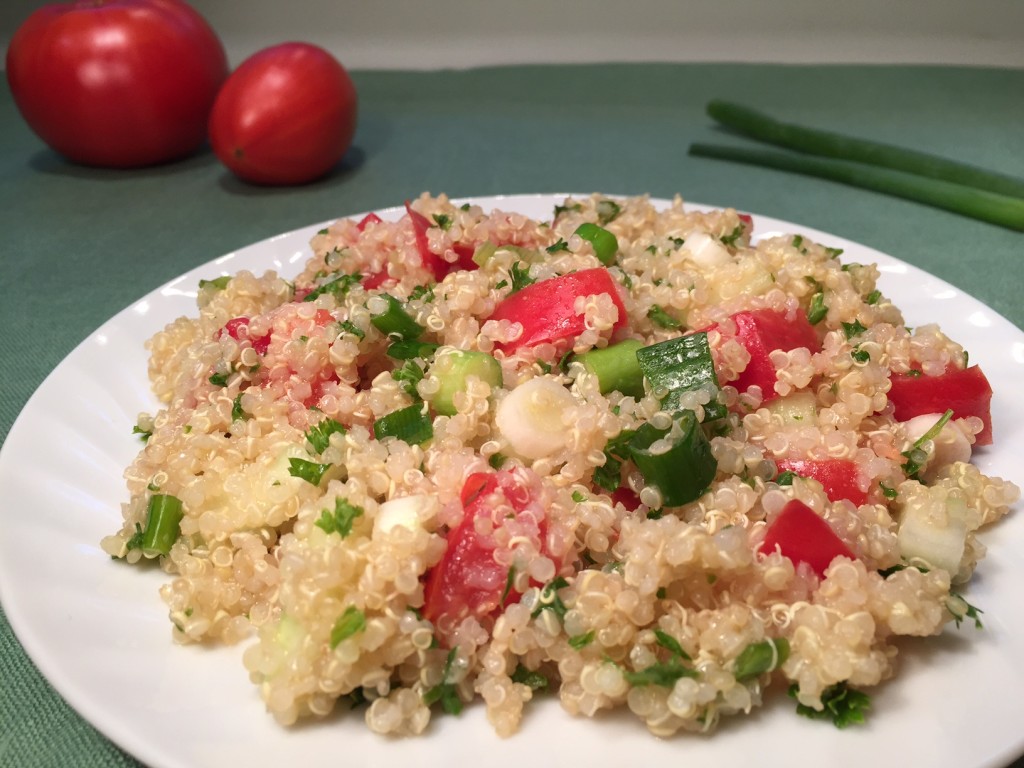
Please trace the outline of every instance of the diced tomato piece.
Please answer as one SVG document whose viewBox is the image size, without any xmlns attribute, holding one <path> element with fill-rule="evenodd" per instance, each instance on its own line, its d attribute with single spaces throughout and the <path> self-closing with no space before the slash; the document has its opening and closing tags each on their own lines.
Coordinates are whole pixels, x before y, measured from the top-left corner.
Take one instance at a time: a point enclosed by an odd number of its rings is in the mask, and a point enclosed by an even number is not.
<svg viewBox="0 0 1024 768">
<path fill-rule="evenodd" d="M 855 462 L 845 459 L 822 459 L 820 460 L 780 460 L 776 462 L 780 472 L 791 472 L 802 477 L 814 479 L 822 485 L 828 498 L 833 502 L 842 499 L 849 500 L 858 506 L 866 502 L 867 494 L 858 485 L 859 469 Z"/>
<path fill-rule="evenodd" d="M 787 319 L 784 313 L 773 310 L 763 309 L 740 312 L 731 316 L 736 328 L 736 337 L 750 353 L 750 362 L 746 368 L 732 384 L 742 393 L 754 385 L 760 387 L 764 403 L 778 397 L 774 389 L 777 371 L 770 358 L 770 353 L 775 350 L 789 351 L 801 347 L 806 347 L 812 352 L 820 351 L 821 343 L 813 327 L 802 313 L 797 313 L 792 320 Z"/>
<path fill-rule="evenodd" d="M 325 392 L 326 385 L 330 383 L 338 383 L 340 380 L 335 371 L 328 371 L 324 369 L 315 380 L 310 381 L 311 389 L 311 394 L 303 400 L 303 405 L 307 408 L 311 408 L 318 405 Z M 324 372 L 329 373 L 325 378 L 320 378 Z"/>
<path fill-rule="evenodd" d="M 555 343 L 573 340 L 585 330 L 584 316 L 575 312 L 576 297 L 608 293 L 618 310 L 618 317 L 612 329 L 617 330 L 625 325 L 627 317 L 617 284 L 607 269 L 599 267 L 566 274 L 531 284 L 510 295 L 500 302 L 489 319 L 517 322 L 523 324 L 523 332 L 517 340 L 501 346 L 508 353 L 523 346 L 533 346 L 543 343 Z"/>
<path fill-rule="evenodd" d="M 611 498 L 613 502 L 621 503 L 627 510 L 634 511 L 640 507 L 642 503 L 638 495 L 631 489 L 626 486 L 621 486 L 611 493 Z"/>
<path fill-rule="evenodd" d="M 742 213 L 738 213 L 738 217 L 744 224 L 748 233 L 752 232 L 753 228 L 753 217 L 749 214 Z"/>
<path fill-rule="evenodd" d="M 236 340 L 240 340 L 241 336 L 240 329 L 248 326 L 250 319 L 244 316 L 242 317 L 237 317 L 227 321 L 223 327 L 222 333 L 226 332 L 230 337 Z"/>
<path fill-rule="evenodd" d="M 241 329 L 248 327 L 250 320 L 248 317 L 237 317 L 228 321 L 222 329 L 221 333 L 226 333 L 237 341 L 242 339 Z M 269 346 L 270 340 L 270 334 L 264 336 L 250 339 L 251 344 L 254 350 L 259 354 L 265 354 Z"/>
<path fill-rule="evenodd" d="M 391 277 L 386 266 L 382 269 L 366 276 L 361 280 L 362 285 L 368 290 L 378 288 Z"/>
<path fill-rule="evenodd" d="M 424 267 L 431 271 L 438 282 L 451 272 L 461 270 L 474 270 L 479 267 L 472 259 L 474 249 L 471 245 L 459 243 L 452 246 L 459 258 L 455 263 L 450 263 L 431 251 L 428 244 L 427 233 L 428 229 L 433 226 L 429 220 L 411 207 L 411 203 L 407 201 L 405 206 L 413 226 L 418 250 Z"/>
<path fill-rule="evenodd" d="M 897 420 L 906 421 L 916 416 L 933 413 L 943 413 L 950 408 L 955 418 L 978 417 L 984 422 L 984 428 L 977 436 L 976 445 L 990 445 L 993 441 L 991 410 L 992 387 L 978 365 L 963 369 L 950 365 L 943 374 L 936 376 L 901 374 L 895 373 L 890 377 L 891 385 L 888 397 L 894 406 L 894 416 Z"/>
<path fill-rule="evenodd" d="M 365 230 L 370 224 L 382 223 L 382 219 L 374 213 L 371 212 L 358 222 L 357 229 L 361 232 Z"/>
<path fill-rule="evenodd" d="M 765 538 L 759 549 L 766 554 L 779 550 L 783 555 L 796 563 L 803 562 L 810 566 L 819 576 L 823 576 L 825 571 L 834 558 L 840 556 L 855 559 L 849 548 L 835 533 L 826 521 L 805 504 L 795 499 L 787 503 L 781 512 L 768 527 Z"/>
<path fill-rule="evenodd" d="M 499 493 L 512 509 L 518 523 L 533 523 L 539 542 L 545 541 L 544 509 L 534 501 L 532 489 L 512 471 L 472 473 L 465 482 L 460 497 L 465 514 L 458 526 L 448 532 L 447 548 L 442 560 L 429 571 L 426 577 L 423 616 L 434 623 L 443 632 L 468 616 L 483 617 L 501 608 L 509 575 L 509 568 L 496 560 L 497 544 L 493 536 L 479 533 L 476 522 L 479 518 L 491 516 Z M 519 599 L 518 593 L 510 593 L 504 597 L 505 604 Z M 493 522 L 499 526 L 505 522 L 503 518 Z"/>
<path fill-rule="evenodd" d="M 453 249 L 459 257 L 454 264 L 454 270 L 474 270 L 480 267 L 473 259 L 476 249 L 474 246 L 460 243 L 453 244 Z"/>
</svg>

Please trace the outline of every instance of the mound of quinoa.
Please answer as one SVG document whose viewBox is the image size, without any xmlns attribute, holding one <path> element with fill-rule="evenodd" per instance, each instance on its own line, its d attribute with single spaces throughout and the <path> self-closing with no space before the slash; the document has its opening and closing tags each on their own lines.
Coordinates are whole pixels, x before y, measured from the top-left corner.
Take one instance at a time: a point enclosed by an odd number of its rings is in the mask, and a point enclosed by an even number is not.
<svg viewBox="0 0 1024 768">
<path fill-rule="evenodd" d="M 292 282 L 271 271 L 204 283 L 195 317 L 177 319 L 149 340 L 149 377 L 162 409 L 139 417 L 138 427 L 150 437 L 127 473 L 123 529 L 102 541 L 106 552 L 134 564 L 148 556 L 137 543 L 155 492 L 181 501 L 180 534 L 159 563 L 169 577 L 161 591 L 176 642 L 246 644 L 244 663 L 273 717 L 286 725 L 342 709 L 380 734 L 420 735 L 443 710 L 482 705 L 499 735 L 514 734 L 534 695 L 557 696 L 568 714 L 589 716 L 609 708 L 628 708 L 656 735 L 711 730 L 723 715 L 751 712 L 769 685 L 792 686 L 800 704 L 820 710 L 823 694 L 838 683 L 864 691 L 895 674 L 900 636 L 930 636 L 965 616 L 961 591 L 986 551 L 977 533 L 1006 514 L 1020 493 L 1012 483 L 984 475 L 970 462 L 931 456 L 921 472 L 908 478 L 903 454 L 914 440 L 887 400 L 891 375 L 915 368 L 928 376 L 964 363 L 964 349 L 931 324 L 907 329 L 900 312 L 878 289 L 875 266 L 846 263 L 835 250 L 793 234 L 751 242 L 751 223 L 732 210 L 686 211 L 681 198 L 659 207 L 645 197 L 612 200 L 600 195 L 566 200 L 547 222 L 423 194 L 411 206 L 430 223 L 425 243 L 436 258 L 454 264 L 467 243 L 476 250 L 480 268 L 451 270 L 441 281 L 425 263 L 410 216 L 393 221 L 341 219 L 311 238 L 311 257 Z M 713 396 L 729 414 L 706 433 L 718 468 L 713 482 L 695 501 L 669 509 L 628 460 L 621 481 L 636 494 L 631 504 L 594 482 L 608 443 L 625 430 L 667 418 L 649 384 L 641 397 L 608 391 L 571 356 L 634 338 L 646 346 L 706 327 L 719 389 L 686 393 L 683 404 L 700 414 Z M 445 558 L 448 537 L 465 515 L 461 494 L 467 477 L 499 468 L 528 488 L 545 525 L 510 533 L 493 552 L 508 570 L 507 599 L 493 611 L 452 617 L 442 626 L 424 618 L 425 579 Z M 523 329 L 515 321 L 490 319 L 518 270 L 534 281 L 604 267 L 618 284 L 626 319 L 606 294 L 577 301 L 585 329 L 566 345 L 546 343 L 509 350 Z M 806 315 L 819 294 L 828 311 L 814 324 L 822 349 L 774 350 L 775 400 L 799 396 L 814 406 L 811 420 L 786 419 L 756 387 L 741 393 L 732 385 L 751 359 L 729 319 L 738 311 L 772 309 L 791 317 Z M 518 455 L 494 417 L 509 393 L 534 378 L 547 378 L 567 392 L 559 418 L 565 437 L 559 449 L 535 459 Z M 822 575 L 778 552 L 760 552 L 766 528 L 794 498 L 823 518 L 855 558 L 836 557 Z M 968 524 L 963 556 L 954 568 L 906 562 L 899 543 L 900 520 L 911 509 L 928 513 L 939 527 L 954 513 Z M 438 349 L 415 361 L 422 375 L 410 381 L 371 318 L 381 311 L 383 293 L 397 299 Z M 776 461 L 851 458 L 866 502 L 830 501 L 818 481 L 798 477 L 780 485 Z M 486 352 L 500 363 L 500 385 L 471 375 L 446 414 L 430 407 L 443 385 L 446 349 Z M 423 401 L 433 434 L 424 443 L 372 436 L 376 419 Z M 737 660 L 749 646 L 783 639 L 789 653 L 755 675 L 739 674 Z M 576 229 L 595 222 L 617 237 L 618 256 L 606 265 Z M 397 499 L 414 499 L 415 521 L 385 525 L 381 509 Z M 971 416 L 948 424 L 970 446 L 983 425 Z M 307 435 L 328 418 L 343 426 L 316 450 Z M 291 460 L 313 462 L 324 472 L 314 481 L 293 474 Z M 653 682 L 639 673 L 674 663 L 688 671 Z M 334 509 L 355 510 L 343 532 L 322 523 Z M 696 237 L 718 249 L 710 262 L 682 245 Z M 341 291 L 323 288 L 343 275 L 355 275 Z M 863 328 L 852 341 L 844 323 Z"/>
</svg>

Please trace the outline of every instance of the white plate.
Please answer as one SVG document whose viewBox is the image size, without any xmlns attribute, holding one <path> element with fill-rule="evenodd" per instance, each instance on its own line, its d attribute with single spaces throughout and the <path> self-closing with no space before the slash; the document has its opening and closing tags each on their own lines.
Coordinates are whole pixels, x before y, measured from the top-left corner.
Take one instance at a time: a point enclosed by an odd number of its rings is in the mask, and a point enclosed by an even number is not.
<svg viewBox="0 0 1024 768">
<path fill-rule="evenodd" d="M 656 739 L 631 715 L 605 715 L 595 721 L 567 716 L 552 697 L 529 706 L 521 733 L 504 741 L 495 736 L 478 703 L 458 717 L 437 716 L 424 739 L 391 740 L 371 735 L 358 714 L 283 730 L 267 714 L 240 661 L 241 650 L 173 646 L 166 611 L 156 592 L 165 575 L 112 562 L 97 543 L 121 524 L 119 505 L 126 496 L 121 474 L 139 447 L 130 432 L 139 412 L 157 408 L 146 379 L 145 340 L 172 318 L 194 314 L 197 281 L 239 271 L 273 268 L 289 277 L 298 272 L 317 224 L 252 245 L 187 273 L 123 310 L 88 337 L 46 379 L 24 408 L 0 453 L 0 597 L 14 631 L 43 674 L 70 704 L 109 738 L 151 766 L 305 766 L 431 764 L 476 765 L 484 755 L 490 768 L 528 764 L 635 765 L 747 766 L 753 758 L 762 765 L 857 767 L 874 764 L 965 768 L 1003 765 L 1024 750 L 1018 695 L 1024 688 L 1024 616 L 1018 590 L 1024 579 L 1024 522 L 1018 510 L 983 538 L 990 550 L 968 591 L 969 600 L 985 611 L 982 632 L 967 624 L 936 639 L 903 641 L 897 679 L 873 691 L 873 711 L 866 726 L 843 731 L 794 715 L 792 701 L 779 693 L 752 716 L 727 718 L 714 736 Z M 995 386 L 993 409 L 997 448 L 976 456 L 983 471 L 1021 482 L 1020 457 L 1024 455 L 1024 402 L 1015 391 L 1024 374 L 1024 334 L 983 304 L 948 284 L 880 252 L 804 227 L 755 215 L 755 233 L 800 233 L 824 244 L 845 249 L 843 260 L 878 263 L 883 273 L 880 289 L 902 307 L 910 326 L 938 320 L 949 335 L 964 344 Z M 546 219 L 562 197 L 529 195 L 474 200 L 482 204 Z"/>
</svg>

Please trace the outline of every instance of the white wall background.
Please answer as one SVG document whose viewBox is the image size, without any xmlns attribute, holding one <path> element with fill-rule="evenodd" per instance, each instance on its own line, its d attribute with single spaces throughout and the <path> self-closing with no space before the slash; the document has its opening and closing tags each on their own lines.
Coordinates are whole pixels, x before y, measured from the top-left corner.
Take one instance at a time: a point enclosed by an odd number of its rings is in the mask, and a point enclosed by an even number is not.
<svg viewBox="0 0 1024 768">
<path fill-rule="evenodd" d="M 193 4 L 211 23 L 223 38 L 233 65 L 262 47 L 287 40 L 303 40 L 329 47 L 349 68 L 461 68 L 488 64 L 605 61 L 739 61 L 799 63 L 922 63 L 1024 67 L 1024 0 L 500 0 L 193 0 Z M 0 44 L 5 49 L 17 25 L 42 3 L 37 0 L 0 0 Z"/>
</svg>

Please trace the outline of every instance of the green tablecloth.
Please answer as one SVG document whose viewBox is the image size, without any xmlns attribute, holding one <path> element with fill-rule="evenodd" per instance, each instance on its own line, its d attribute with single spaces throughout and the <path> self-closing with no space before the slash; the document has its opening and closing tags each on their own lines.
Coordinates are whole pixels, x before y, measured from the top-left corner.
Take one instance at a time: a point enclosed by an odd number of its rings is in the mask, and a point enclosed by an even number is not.
<svg viewBox="0 0 1024 768">
<path fill-rule="evenodd" d="M 710 97 L 745 101 L 792 120 L 922 148 L 1023 176 L 1024 70 L 870 66 L 604 65 L 481 69 L 462 72 L 355 72 L 362 105 L 357 141 L 342 171 L 319 183 L 295 189 L 252 188 L 235 181 L 208 151 L 181 163 L 142 171 L 122 172 L 71 167 L 44 147 L 23 124 L 5 87 L 0 95 L 0 439 L 4 439 L 22 406 L 50 370 L 98 325 L 140 296 L 191 267 L 272 234 L 333 217 L 396 204 L 425 190 L 459 196 L 528 192 L 597 191 L 621 194 L 648 193 L 734 207 L 796 222 L 862 242 L 922 268 L 958 286 L 1024 328 L 1024 305 L 1020 300 L 1024 235 L 911 203 L 816 180 L 686 156 L 690 141 L 722 138 L 702 112 Z M 38 675 L 0 612 L 0 768 L 28 765 L 132 766 L 135 762 L 81 720 Z"/>
</svg>

